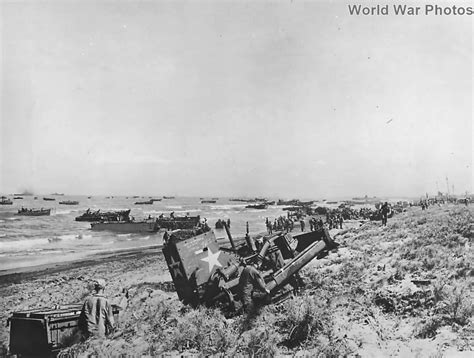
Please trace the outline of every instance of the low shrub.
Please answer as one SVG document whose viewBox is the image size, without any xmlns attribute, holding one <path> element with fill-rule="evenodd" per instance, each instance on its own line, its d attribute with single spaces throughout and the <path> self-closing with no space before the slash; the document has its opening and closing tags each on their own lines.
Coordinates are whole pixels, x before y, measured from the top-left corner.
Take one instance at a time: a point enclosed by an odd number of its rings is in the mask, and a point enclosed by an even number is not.
<svg viewBox="0 0 474 358">
<path fill-rule="evenodd" d="M 431 338 L 435 337 L 437 333 L 437 329 L 441 327 L 443 324 L 443 320 L 438 317 L 431 317 L 426 320 L 421 321 L 421 322 L 418 326 L 415 331 L 415 337 L 423 339 L 427 338 Z"/>
<path fill-rule="evenodd" d="M 276 355 L 278 351 L 278 345 L 281 339 L 281 337 L 272 327 L 264 326 L 262 327 L 257 327 L 245 332 L 241 335 L 237 346 L 233 355 L 243 355 L 251 357 L 272 357 Z"/>
<path fill-rule="evenodd" d="M 285 319 L 279 323 L 281 328 L 288 332 L 288 337 L 285 343 L 289 347 L 294 347 L 301 345 L 306 347 L 311 346 L 317 336 L 321 334 L 327 334 L 330 330 L 333 323 L 330 314 L 329 302 L 325 300 L 315 296 L 304 295 L 304 296 L 294 298 L 287 303 Z"/>
<path fill-rule="evenodd" d="M 168 332 L 168 337 L 169 341 L 166 347 L 167 350 L 175 350 L 182 351 L 192 349 L 196 349 L 206 355 L 214 354 L 225 351 L 234 345 L 237 334 L 236 330 L 231 326 L 227 324 L 227 321 L 219 310 L 200 307 L 200 308 L 189 311 L 177 319 L 176 326 Z"/>
</svg>

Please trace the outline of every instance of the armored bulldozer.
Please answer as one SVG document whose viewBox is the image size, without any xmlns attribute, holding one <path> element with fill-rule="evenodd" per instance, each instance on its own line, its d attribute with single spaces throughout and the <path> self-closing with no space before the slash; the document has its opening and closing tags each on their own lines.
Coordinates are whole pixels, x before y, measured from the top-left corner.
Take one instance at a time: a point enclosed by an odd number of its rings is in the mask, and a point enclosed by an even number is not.
<svg viewBox="0 0 474 358">
<path fill-rule="evenodd" d="M 277 302 L 299 288 L 301 282 L 298 273 L 304 266 L 314 259 L 323 257 L 338 246 L 331 238 L 326 228 L 321 228 L 317 231 L 308 232 L 295 235 L 284 232 L 254 238 L 247 234 L 244 239 L 238 241 L 233 239 L 227 227 L 225 226 L 230 245 L 224 245 L 221 240 L 217 239 L 213 231 L 194 236 L 181 233 L 172 234 L 162 249 L 179 298 L 182 302 L 195 307 L 199 305 L 217 306 L 230 313 L 238 311 L 240 306 L 239 278 L 244 266 L 256 260 L 261 263 L 260 271 L 270 294 L 267 298 L 267 302 Z"/>
</svg>

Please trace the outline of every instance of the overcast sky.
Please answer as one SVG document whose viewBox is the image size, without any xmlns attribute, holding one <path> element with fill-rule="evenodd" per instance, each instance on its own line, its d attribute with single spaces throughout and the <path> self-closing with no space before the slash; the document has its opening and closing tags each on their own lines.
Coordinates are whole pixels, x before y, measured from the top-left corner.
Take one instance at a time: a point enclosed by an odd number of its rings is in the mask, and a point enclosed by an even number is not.
<svg viewBox="0 0 474 358">
<path fill-rule="evenodd" d="M 275 2 L 161 1 L 27 1 L 1 2 L 1 113 L 0 192 L 9 193 L 29 189 L 38 193 L 63 192 L 71 194 L 138 195 L 261 195 L 287 197 L 321 198 L 368 195 L 406 196 L 446 190 L 446 175 L 456 192 L 473 191 L 472 152 L 472 85 L 473 37 L 472 16 L 358 17 L 349 15 L 346 1 L 301 2 L 296 0 Z"/>
</svg>

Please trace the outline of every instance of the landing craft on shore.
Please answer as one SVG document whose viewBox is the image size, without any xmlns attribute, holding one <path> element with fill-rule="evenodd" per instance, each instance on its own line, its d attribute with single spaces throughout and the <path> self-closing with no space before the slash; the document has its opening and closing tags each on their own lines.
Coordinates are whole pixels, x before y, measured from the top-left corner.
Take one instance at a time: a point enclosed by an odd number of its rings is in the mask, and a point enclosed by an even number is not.
<svg viewBox="0 0 474 358">
<path fill-rule="evenodd" d="M 200 216 L 181 216 L 183 217 L 178 216 L 174 216 L 174 213 L 171 213 L 169 217 L 164 217 L 163 214 L 158 217 L 157 222 L 160 228 L 169 230 L 184 229 L 194 229 L 199 226 L 200 222 Z"/>
<path fill-rule="evenodd" d="M 157 220 L 149 216 L 148 219 L 140 221 L 135 221 L 134 218 L 129 216 L 130 210 L 115 212 L 103 214 L 86 212 L 87 216 L 83 215 L 84 219 L 93 216 L 100 216 L 101 220 L 98 222 L 91 223 L 91 229 L 95 231 L 110 231 L 124 233 L 144 233 L 142 232 L 150 233 L 157 232 L 160 228 Z M 79 221 L 87 221 L 82 219 Z"/>
</svg>

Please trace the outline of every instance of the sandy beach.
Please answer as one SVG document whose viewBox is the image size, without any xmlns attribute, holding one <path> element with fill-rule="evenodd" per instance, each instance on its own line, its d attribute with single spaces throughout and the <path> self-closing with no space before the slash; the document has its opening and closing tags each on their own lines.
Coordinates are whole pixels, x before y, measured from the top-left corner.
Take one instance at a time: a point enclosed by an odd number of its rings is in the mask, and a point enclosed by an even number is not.
<svg viewBox="0 0 474 358">
<path fill-rule="evenodd" d="M 93 278 L 101 277 L 107 280 L 106 293 L 112 302 L 124 306 L 116 335 L 110 339 L 93 341 L 73 347 L 68 351 L 76 356 L 92 353 L 120 354 L 125 353 L 147 356 L 162 354 L 260 354 L 276 355 L 297 353 L 311 355 L 358 355 L 365 357 L 398 356 L 469 356 L 472 352 L 473 337 L 472 274 L 472 207 L 432 207 L 429 211 L 414 208 L 391 219 L 387 227 L 382 227 L 379 222 L 353 223 L 331 233 L 342 246 L 324 259 L 312 261 L 301 273 L 307 285 L 301 294 L 281 305 L 268 305 L 249 325 L 245 317 L 225 318 L 218 310 L 208 309 L 194 310 L 183 306 L 178 300 L 159 246 L 142 251 L 131 250 L 74 262 L 39 267 L 21 272 L 4 273 L 0 278 L 2 321 L 6 321 L 12 311 L 81 302 L 88 293 L 88 284 Z M 302 322 L 314 327 L 314 331 L 305 334 L 289 343 L 290 334 Z M 4 349 L 8 343 L 8 329 L 2 324 L 0 336 Z M 129 290 L 129 299 L 124 298 L 123 289 Z M 452 243 L 446 246 L 448 238 Z"/>
<path fill-rule="evenodd" d="M 474 207 L 472 137 L 472 22 L 474 7 L 469 1 L 394 1 L 383 4 L 327 0 L 307 1 L 188 1 L 94 1 L 0 0 L 2 81 L 0 135 L 0 356 L 51 351 L 60 358 L 189 356 L 210 357 L 474 357 Z M 117 321 L 115 327 L 103 327 L 98 316 L 109 305 L 101 299 L 88 299 L 97 278 L 105 281 L 105 292 Z M 81 307 L 92 307 L 87 327 L 77 324 Z M 169 236 L 164 232 L 185 229 L 196 230 Z M 96 328 L 108 337 L 96 338 Z M 294 237 L 303 231 L 315 233 Z"/>
<path fill-rule="evenodd" d="M 88 283 L 96 277 L 104 278 L 108 283 L 106 293 L 114 303 L 120 303 L 123 288 L 129 289 L 144 283 L 157 283 L 171 280 L 159 246 L 145 250 L 141 249 L 128 250 L 101 255 L 88 259 L 56 264 L 43 265 L 8 272 L 4 271 L 0 277 L 0 304 L 3 308 L 0 320 L 5 323 L 12 312 L 31 308 L 60 306 L 65 304 L 81 302 L 88 293 Z M 4 347 L 8 344 L 8 329 L 2 324 L 0 339 Z"/>
</svg>

